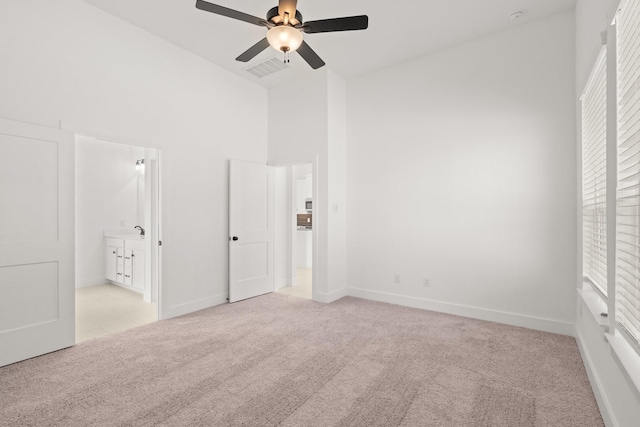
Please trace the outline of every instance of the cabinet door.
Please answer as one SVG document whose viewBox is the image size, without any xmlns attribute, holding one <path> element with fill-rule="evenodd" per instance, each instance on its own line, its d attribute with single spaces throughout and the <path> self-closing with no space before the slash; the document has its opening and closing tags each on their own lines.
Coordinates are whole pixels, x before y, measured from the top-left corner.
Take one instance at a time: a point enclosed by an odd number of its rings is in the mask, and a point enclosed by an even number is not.
<svg viewBox="0 0 640 427">
<path fill-rule="evenodd" d="M 132 269 L 133 259 L 133 251 L 130 249 L 124 249 L 124 277 L 123 282 L 125 285 L 132 286 L 132 273 L 133 267 Z"/>
<path fill-rule="evenodd" d="M 124 283 L 124 248 L 117 248 L 117 253 L 116 282 L 120 283 Z"/>
<path fill-rule="evenodd" d="M 106 246 L 106 279 L 113 281 L 117 281 L 117 248 L 112 246 Z"/>
<path fill-rule="evenodd" d="M 145 271 L 145 254 L 143 250 L 133 250 L 132 259 L 133 261 L 132 266 L 133 284 L 133 288 L 140 291 L 144 291 L 144 287 L 145 277 L 144 273 Z"/>
</svg>

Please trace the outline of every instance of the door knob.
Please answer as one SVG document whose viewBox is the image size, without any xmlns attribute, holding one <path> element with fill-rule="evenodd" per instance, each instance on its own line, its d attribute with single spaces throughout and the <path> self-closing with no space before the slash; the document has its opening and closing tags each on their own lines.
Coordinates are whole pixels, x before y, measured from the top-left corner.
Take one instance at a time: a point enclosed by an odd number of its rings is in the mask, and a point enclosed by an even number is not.
<svg viewBox="0 0 640 427">
<path fill-rule="evenodd" d="M 233 236 L 232 239 L 234 241 L 238 241 L 239 240 L 237 236 Z"/>
</svg>

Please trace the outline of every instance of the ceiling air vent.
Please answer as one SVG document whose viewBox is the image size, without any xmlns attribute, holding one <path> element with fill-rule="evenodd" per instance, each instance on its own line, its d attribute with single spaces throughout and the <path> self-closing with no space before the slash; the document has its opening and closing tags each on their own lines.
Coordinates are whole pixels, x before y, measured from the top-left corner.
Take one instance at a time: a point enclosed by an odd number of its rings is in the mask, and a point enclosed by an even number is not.
<svg viewBox="0 0 640 427">
<path fill-rule="evenodd" d="M 246 71 L 250 73 L 259 78 L 262 78 L 266 76 L 274 73 L 289 67 L 289 65 L 284 63 L 283 59 L 281 58 L 274 57 L 261 63 L 246 69 Z"/>
</svg>

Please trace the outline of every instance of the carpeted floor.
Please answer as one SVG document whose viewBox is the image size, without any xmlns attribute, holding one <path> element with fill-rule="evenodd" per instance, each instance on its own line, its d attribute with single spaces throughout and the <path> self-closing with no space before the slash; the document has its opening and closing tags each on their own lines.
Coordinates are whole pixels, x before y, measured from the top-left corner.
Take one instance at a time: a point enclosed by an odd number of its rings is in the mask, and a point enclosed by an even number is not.
<svg viewBox="0 0 640 427">
<path fill-rule="evenodd" d="M 0 368 L 0 425 L 5 426 L 299 426 L 399 426 L 584 427 L 603 426 L 574 338 L 347 297 L 328 305 L 275 293 L 241 302 L 219 306 L 175 319 L 153 323 L 121 333 L 84 342 L 72 348 Z"/>
</svg>

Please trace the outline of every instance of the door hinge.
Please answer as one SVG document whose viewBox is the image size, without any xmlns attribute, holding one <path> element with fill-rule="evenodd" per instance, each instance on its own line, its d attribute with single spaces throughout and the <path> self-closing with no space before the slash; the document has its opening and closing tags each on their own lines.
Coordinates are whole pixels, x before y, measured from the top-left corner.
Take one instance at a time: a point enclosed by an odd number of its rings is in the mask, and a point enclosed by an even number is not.
<svg viewBox="0 0 640 427">
<path fill-rule="evenodd" d="M 160 239 L 158 242 L 158 246 L 162 246 L 162 242 Z"/>
</svg>

